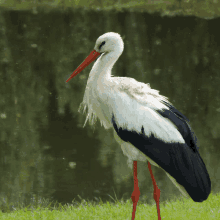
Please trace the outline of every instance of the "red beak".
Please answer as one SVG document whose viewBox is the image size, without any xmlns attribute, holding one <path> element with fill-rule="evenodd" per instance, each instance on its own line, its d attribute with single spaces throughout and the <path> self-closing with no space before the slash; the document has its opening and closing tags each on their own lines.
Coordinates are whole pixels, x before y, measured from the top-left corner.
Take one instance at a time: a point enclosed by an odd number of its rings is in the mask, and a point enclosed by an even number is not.
<svg viewBox="0 0 220 220">
<path fill-rule="evenodd" d="M 66 81 L 67 82 L 78 74 L 87 66 L 97 58 L 100 54 L 100 53 L 95 50 L 93 50 L 85 60 L 80 65 L 72 74 Z"/>
</svg>

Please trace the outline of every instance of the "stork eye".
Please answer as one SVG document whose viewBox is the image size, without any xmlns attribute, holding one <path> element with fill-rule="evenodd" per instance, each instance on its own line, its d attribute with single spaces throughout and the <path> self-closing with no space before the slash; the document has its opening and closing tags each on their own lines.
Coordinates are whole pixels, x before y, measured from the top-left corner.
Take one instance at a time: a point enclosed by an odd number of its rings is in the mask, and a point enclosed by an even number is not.
<svg viewBox="0 0 220 220">
<path fill-rule="evenodd" d="M 99 49 L 100 51 L 101 47 L 105 44 L 105 41 L 104 41 L 100 44 Z"/>
</svg>

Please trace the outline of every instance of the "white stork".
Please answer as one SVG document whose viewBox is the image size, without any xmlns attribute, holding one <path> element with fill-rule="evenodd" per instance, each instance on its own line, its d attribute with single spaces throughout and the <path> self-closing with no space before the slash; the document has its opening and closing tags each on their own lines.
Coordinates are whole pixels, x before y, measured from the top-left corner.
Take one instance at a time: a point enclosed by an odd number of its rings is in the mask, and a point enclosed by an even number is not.
<svg viewBox="0 0 220 220">
<path fill-rule="evenodd" d="M 128 162 L 133 161 L 134 179 L 134 190 L 131 197 L 133 202 L 132 220 L 135 219 L 136 208 L 140 193 L 138 185 L 137 172 L 137 160 L 142 161 L 148 161 L 148 166 L 154 186 L 154 198 L 157 205 L 158 219 L 161 219 L 159 204 L 160 191 L 156 184 L 151 168 L 151 164 L 161 168 L 165 171 L 168 176 L 184 195 L 189 196 L 196 202 L 201 202 L 207 199 L 211 190 L 211 181 L 205 165 L 199 153 L 196 143 L 196 137 L 188 123 L 188 119 L 171 104 L 166 97 L 160 95 L 158 91 L 150 88 L 148 84 L 139 82 L 134 79 L 126 77 L 115 77 L 111 75 L 111 69 L 122 53 L 124 48 L 124 44 L 122 39 L 118 33 L 109 32 L 104 34 L 97 39 L 94 49 L 81 65 L 77 68 L 66 82 L 78 74 L 100 55 L 93 66 L 89 76 L 83 100 L 80 107 L 84 110 L 88 109 L 87 119 L 93 125 L 98 117 L 105 129 L 113 128 L 115 137 L 117 141 L 121 146 L 123 152 L 128 158 Z"/>
</svg>

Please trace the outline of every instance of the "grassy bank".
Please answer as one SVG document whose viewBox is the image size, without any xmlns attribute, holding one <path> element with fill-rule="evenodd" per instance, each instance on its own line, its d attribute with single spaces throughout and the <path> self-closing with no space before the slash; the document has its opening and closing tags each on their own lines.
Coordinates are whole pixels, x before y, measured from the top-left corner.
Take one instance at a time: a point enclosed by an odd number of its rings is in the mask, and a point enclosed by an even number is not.
<svg viewBox="0 0 220 220">
<path fill-rule="evenodd" d="M 36 0 L 0 0 L 0 6 L 3 8 L 17 10 L 32 10 L 35 14 L 39 8 L 43 8 L 45 10 L 51 10 L 55 9 L 64 10 L 71 8 L 75 8 L 79 9 L 83 7 L 84 8 L 99 10 L 108 10 L 115 9 L 120 11 L 126 9 L 136 10 L 144 12 L 145 11 L 151 13 L 157 12 L 163 15 L 167 15 L 171 16 L 176 15 L 194 15 L 200 17 L 211 18 L 216 17 L 220 15 L 220 0 L 203 0 L 199 1 L 195 0 L 170 0 L 166 1 L 154 0 L 144 0 L 140 1 L 126 0 L 100 0 L 102 1 L 94 0 L 42 0 L 44 1 Z"/>
</svg>

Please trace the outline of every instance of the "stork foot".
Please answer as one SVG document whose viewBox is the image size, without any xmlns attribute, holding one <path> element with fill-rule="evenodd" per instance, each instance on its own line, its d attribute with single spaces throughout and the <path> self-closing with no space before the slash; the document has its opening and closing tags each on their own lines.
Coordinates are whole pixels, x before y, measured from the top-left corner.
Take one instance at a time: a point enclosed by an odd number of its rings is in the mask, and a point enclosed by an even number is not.
<svg viewBox="0 0 220 220">
<path fill-rule="evenodd" d="M 160 190 L 157 185 L 155 185 L 154 190 L 154 199 L 156 203 L 158 216 L 158 220 L 161 220 L 160 211 L 159 198 L 160 200 Z"/>
<path fill-rule="evenodd" d="M 136 187 L 135 187 L 133 192 L 131 196 L 131 197 L 133 204 L 133 205 L 132 220 L 136 219 L 135 218 L 136 207 L 139 200 L 140 195 L 140 191 L 138 186 Z"/>
<path fill-rule="evenodd" d="M 133 161 L 134 177 L 134 190 L 131 196 L 131 197 L 133 204 L 132 220 L 136 219 L 135 218 L 135 216 L 137 204 L 139 200 L 140 195 L 140 191 L 138 186 L 137 171 L 137 161 Z"/>
<path fill-rule="evenodd" d="M 154 199 L 156 203 L 158 216 L 158 220 L 161 220 L 160 211 L 159 201 L 160 197 L 160 190 L 157 185 L 154 177 L 152 171 L 150 163 L 148 161 L 148 166 L 152 180 L 154 188 Z"/>
</svg>

